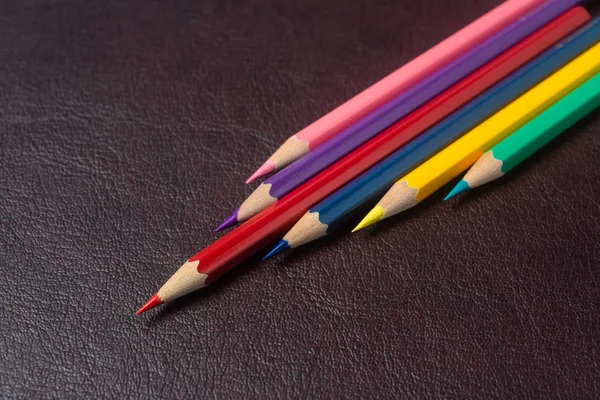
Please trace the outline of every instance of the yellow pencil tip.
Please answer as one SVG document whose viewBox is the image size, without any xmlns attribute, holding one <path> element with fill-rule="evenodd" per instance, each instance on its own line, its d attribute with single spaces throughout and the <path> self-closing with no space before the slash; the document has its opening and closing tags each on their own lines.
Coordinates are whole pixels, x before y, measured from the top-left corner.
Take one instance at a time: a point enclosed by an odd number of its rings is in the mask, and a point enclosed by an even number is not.
<svg viewBox="0 0 600 400">
<path fill-rule="evenodd" d="M 372 209 L 365 217 L 352 231 L 353 233 L 371 225 L 375 223 L 384 218 L 385 209 L 378 205 Z"/>
</svg>

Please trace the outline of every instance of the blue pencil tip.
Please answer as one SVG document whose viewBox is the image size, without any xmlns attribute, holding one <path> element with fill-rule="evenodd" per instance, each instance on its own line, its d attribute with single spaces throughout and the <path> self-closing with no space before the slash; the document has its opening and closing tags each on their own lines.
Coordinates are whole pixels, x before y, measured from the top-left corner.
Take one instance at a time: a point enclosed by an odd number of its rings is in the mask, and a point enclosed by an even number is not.
<svg viewBox="0 0 600 400">
<path fill-rule="evenodd" d="M 470 190 L 470 188 L 467 182 L 463 180 L 460 180 L 457 184 L 448 194 L 444 199 L 445 201 L 455 196 Z"/>
<path fill-rule="evenodd" d="M 217 227 L 215 231 L 219 232 L 232 226 L 233 226 L 238 223 L 237 215 L 238 215 L 239 208 L 238 207 L 222 224 Z"/>
<path fill-rule="evenodd" d="M 270 251 L 267 255 L 264 256 L 262 260 L 264 261 L 269 259 L 289 249 L 290 248 L 289 243 L 285 240 L 280 240 Z"/>
</svg>

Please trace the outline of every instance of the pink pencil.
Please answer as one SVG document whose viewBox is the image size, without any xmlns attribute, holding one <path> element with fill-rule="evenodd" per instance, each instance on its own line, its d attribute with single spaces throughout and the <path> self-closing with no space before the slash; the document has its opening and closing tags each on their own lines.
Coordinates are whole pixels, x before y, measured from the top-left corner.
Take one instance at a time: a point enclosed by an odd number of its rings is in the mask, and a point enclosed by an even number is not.
<svg viewBox="0 0 600 400">
<path fill-rule="evenodd" d="M 406 90 L 462 54 L 547 0 L 508 0 L 494 9 L 379 81 L 288 139 L 270 157 L 246 182 L 247 183 L 280 169 L 300 158 L 354 123 L 358 121 L 402 92 Z"/>
</svg>

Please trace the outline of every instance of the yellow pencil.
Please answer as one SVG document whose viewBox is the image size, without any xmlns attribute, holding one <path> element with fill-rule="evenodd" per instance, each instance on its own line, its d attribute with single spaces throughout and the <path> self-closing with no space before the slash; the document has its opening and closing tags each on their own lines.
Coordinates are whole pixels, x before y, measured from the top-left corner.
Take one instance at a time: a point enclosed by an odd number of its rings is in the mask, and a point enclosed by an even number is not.
<svg viewBox="0 0 600 400">
<path fill-rule="evenodd" d="M 487 150 L 532 119 L 600 71 L 600 43 L 598 43 L 519 98 L 434 156 L 407 175 L 397 181 L 394 185 L 353 231 L 354 232 L 381 220 L 411 208 L 468 168 Z"/>
</svg>

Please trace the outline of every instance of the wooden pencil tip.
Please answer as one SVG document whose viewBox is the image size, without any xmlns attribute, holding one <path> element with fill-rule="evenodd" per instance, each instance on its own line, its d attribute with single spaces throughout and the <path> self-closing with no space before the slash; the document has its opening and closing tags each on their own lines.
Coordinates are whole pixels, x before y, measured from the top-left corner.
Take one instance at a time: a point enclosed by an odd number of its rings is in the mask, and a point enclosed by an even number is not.
<svg viewBox="0 0 600 400">
<path fill-rule="evenodd" d="M 270 160 L 268 160 L 259 168 L 246 180 L 246 184 L 248 184 L 272 172 L 276 169 L 276 166 L 274 162 Z"/>
<path fill-rule="evenodd" d="M 382 219 L 383 219 L 385 211 L 381 206 L 377 205 L 368 213 L 365 217 L 352 231 L 352 233 L 356 232 L 369 226 L 377 222 Z"/>
<path fill-rule="evenodd" d="M 162 301 L 157 294 L 154 294 L 136 313 L 136 315 L 139 315 L 145 312 L 162 304 L 164 303 Z"/>
<path fill-rule="evenodd" d="M 237 216 L 239 211 L 239 207 L 224 221 L 217 227 L 215 231 L 218 232 L 233 226 L 238 223 L 238 219 Z"/>
</svg>

